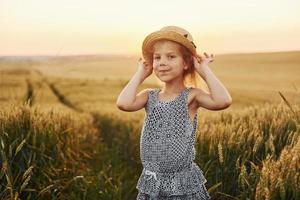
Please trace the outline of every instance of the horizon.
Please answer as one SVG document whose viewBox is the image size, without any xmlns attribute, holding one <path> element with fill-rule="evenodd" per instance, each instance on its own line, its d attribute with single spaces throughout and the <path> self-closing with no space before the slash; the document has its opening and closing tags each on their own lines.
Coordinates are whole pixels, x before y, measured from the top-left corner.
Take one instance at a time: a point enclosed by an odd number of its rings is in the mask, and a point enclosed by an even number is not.
<svg viewBox="0 0 300 200">
<path fill-rule="evenodd" d="M 74 57 L 87 56 L 85 57 L 91 56 L 95 56 L 120 57 L 137 57 L 140 55 L 136 54 L 71 54 L 53 55 L 41 54 L 39 55 L 0 55 L 0 58 L 7 57 Z M 276 51 L 266 51 L 248 52 L 233 52 L 214 54 L 217 55 L 221 56 L 225 55 L 229 55 L 248 54 L 262 54 L 281 53 L 289 53 L 300 52 L 300 49 L 295 49 L 297 50 Z"/>
</svg>

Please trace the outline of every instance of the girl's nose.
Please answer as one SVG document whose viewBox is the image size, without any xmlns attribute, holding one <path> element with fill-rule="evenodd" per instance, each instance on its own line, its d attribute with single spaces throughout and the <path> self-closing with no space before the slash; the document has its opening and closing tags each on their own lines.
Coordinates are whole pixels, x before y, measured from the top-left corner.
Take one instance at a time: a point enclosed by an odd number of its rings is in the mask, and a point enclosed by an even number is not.
<svg viewBox="0 0 300 200">
<path fill-rule="evenodd" d="M 161 58 L 159 64 L 159 66 L 161 66 L 165 65 L 165 59 L 163 58 Z"/>
</svg>

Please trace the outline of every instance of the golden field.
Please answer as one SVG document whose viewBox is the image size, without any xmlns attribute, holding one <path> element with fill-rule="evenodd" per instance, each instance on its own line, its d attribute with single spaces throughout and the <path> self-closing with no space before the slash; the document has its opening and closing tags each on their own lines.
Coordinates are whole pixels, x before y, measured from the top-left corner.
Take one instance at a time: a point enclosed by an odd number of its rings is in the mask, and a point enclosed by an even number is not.
<svg viewBox="0 0 300 200">
<path fill-rule="evenodd" d="M 0 110 L 0 150 L 1 154 L 0 199 L 135 199 L 137 192 L 135 186 L 142 169 L 139 157 L 139 136 L 145 113 L 143 109 L 135 113 L 119 111 L 115 105 L 118 95 L 136 70 L 138 57 L 104 56 L 76 56 L 62 57 L 0 57 Z M 299 91 L 300 79 L 300 52 L 269 53 L 216 55 L 216 59 L 210 66 L 212 70 L 227 88 L 233 99 L 233 103 L 228 109 L 220 111 L 210 111 L 199 108 L 199 131 L 197 137 L 196 150 L 197 154 L 196 161 L 203 170 L 208 181 L 207 186 L 213 199 L 300 199 L 300 134 L 299 127 L 300 113 L 299 109 L 300 97 Z M 152 75 L 138 88 L 160 87 L 157 79 Z"/>
</svg>

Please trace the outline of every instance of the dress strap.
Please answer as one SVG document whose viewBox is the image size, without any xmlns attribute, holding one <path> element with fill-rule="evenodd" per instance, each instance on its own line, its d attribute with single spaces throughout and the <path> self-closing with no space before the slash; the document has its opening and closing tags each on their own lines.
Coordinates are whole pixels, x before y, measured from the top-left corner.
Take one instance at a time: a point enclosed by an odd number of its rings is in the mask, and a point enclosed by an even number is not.
<svg viewBox="0 0 300 200">
<path fill-rule="evenodd" d="M 148 112 L 151 111 L 155 104 L 155 95 L 156 89 L 154 88 L 153 90 L 153 88 L 149 90 L 148 95 L 148 100 L 145 106 L 145 109 L 146 113 L 150 113 Z"/>
<path fill-rule="evenodd" d="M 192 89 L 191 85 L 190 87 L 187 88 L 184 94 L 184 104 L 187 115 L 189 122 L 193 123 L 197 122 L 198 118 L 198 113 L 197 111 L 194 117 L 194 119 L 190 119 L 189 113 L 188 108 L 189 110 L 188 105 L 188 100 L 189 94 Z"/>
<path fill-rule="evenodd" d="M 188 97 L 192 87 L 187 87 L 184 91 L 183 93 L 185 94 L 183 94 L 185 103 L 188 104 Z"/>
</svg>

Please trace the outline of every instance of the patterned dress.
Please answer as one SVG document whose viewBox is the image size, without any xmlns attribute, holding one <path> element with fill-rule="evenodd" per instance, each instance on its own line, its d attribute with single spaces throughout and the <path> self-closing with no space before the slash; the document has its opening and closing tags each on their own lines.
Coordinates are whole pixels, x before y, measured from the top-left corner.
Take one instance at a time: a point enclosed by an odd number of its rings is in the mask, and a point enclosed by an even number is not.
<svg viewBox="0 0 300 200">
<path fill-rule="evenodd" d="M 188 95 L 191 87 L 187 87 L 174 100 L 168 101 L 159 101 L 158 96 L 160 89 L 156 88 L 149 91 L 149 97 L 145 107 L 146 113 L 140 140 L 140 155 L 143 166 L 143 170 L 140 176 L 136 187 L 138 190 L 137 200 L 156 200 L 160 199 L 177 200 L 181 199 L 188 200 L 207 200 L 211 198 L 204 184 L 207 182 L 201 170 L 194 161 L 195 157 L 195 150 L 194 146 L 198 122 L 198 112 L 192 122 L 189 116 L 188 109 Z"/>
</svg>

